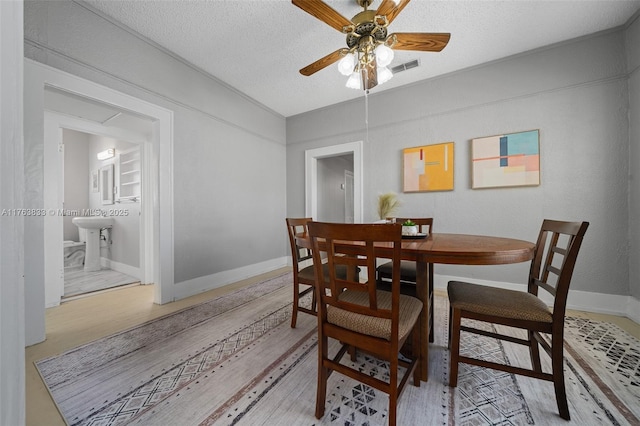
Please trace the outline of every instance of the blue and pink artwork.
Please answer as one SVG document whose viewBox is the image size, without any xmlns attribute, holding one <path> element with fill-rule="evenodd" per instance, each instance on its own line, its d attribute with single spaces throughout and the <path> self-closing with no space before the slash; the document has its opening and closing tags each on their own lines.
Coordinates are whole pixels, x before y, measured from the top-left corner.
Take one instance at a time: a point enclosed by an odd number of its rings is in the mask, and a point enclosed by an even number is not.
<svg viewBox="0 0 640 426">
<path fill-rule="evenodd" d="M 532 130 L 523 132 L 498 135 L 472 139 L 472 189 L 502 187 L 525 186 L 535 186 L 540 184 L 539 130 Z"/>
</svg>

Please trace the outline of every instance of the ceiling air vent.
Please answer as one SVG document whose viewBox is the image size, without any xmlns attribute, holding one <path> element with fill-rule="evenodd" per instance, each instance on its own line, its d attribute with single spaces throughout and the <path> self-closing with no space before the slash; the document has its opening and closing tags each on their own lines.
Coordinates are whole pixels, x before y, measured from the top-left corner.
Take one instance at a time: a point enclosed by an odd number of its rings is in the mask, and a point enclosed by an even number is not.
<svg viewBox="0 0 640 426">
<path fill-rule="evenodd" d="M 416 58 L 416 60 L 410 61 L 403 64 L 398 65 L 391 68 L 392 73 L 395 74 L 414 68 L 419 66 L 419 62 Z"/>
</svg>

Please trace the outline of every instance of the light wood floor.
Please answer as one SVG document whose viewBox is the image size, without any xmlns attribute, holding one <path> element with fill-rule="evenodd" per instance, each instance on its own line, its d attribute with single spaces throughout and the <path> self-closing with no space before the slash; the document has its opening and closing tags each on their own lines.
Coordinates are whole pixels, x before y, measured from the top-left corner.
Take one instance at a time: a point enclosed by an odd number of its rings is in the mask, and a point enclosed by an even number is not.
<svg viewBox="0 0 640 426">
<path fill-rule="evenodd" d="M 27 426 L 61 426 L 65 424 L 38 373 L 33 362 L 62 353 L 70 349 L 188 307 L 227 293 L 247 285 L 287 272 L 291 268 L 284 268 L 242 281 L 185 299 L 164 305 L 153 304 L 153 286 L 136 286 L 115 289 L 91 296 L 70 301 L 46 310 L 46 327 L 47 341 L 26 348 L 26 421 Z M 640 326 L 629 319 L 613 316 L 572 311 L 568 315 L 582 316 L 614 323 L 640 340 Z M 436 290 L 440 294 L 445 295 L 445 292 Z"/>
</svg>

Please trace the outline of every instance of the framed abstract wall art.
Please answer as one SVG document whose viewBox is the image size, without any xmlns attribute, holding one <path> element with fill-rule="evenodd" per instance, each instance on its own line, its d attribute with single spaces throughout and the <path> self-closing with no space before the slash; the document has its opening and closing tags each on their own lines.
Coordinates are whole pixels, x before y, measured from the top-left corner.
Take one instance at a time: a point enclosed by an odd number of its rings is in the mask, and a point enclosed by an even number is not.
<svg viewBox="0 0 640 426">
<path fill-rule="evenodd" d="M 454 189 L 454 142 L 443 143 L 403 149 L 403 192 L 449 191 Z"/>
<path fill-rule="evenodd" d="M 536 186 L 540 184 L 539 130 L 532 130 L 517 133 L 505 134 L 473 139 L 471 141 L 472 182 L 472 189 L 525 186 Z"/>
</svg>

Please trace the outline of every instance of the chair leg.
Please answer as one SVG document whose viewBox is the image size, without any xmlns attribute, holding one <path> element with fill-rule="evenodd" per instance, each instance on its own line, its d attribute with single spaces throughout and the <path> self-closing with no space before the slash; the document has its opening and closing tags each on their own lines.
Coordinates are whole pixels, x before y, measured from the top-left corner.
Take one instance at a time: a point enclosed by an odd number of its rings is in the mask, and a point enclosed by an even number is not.
<svg viewBox="0 0 640 426">
<path fill-rule="evenodd" d="M 348 352 L 350 356 L 350 360 L 353 362 L 356 362 L 357 360 L 357 350 L 355 346 L 349 346 Z"/>
<path fill-rule="evenodd" d="M 315 287 L 312 292 L 312 302 L 311 309 L 315 312 L 317 313 L 317 303 Z"/>
<path fill-rule="evenodd" d="M 328 338 L 325 336 L 319 336 L 318 345 L 318 371 L 317 384 L 316 405 L 315 418 L 321 419 L 324 415 L 325 410 L 326 390 L 329 373 L 328 369 L 324 365 L 323 361 L 328 357 Z"/>
<path fill-rule="evenodd" d="M 299 286 L 298 284 L 294 282 L 293 302 L 292 307 L 291 324 L 291 328 L 295 328 L 296 326 L 298 309 L 299 301 Z"/>
<path fill-rule="evenodd" d="M 539 344 L 535 337 L 535 332 L 531 331 L 528 331 L 529 341 L 529 348 L 531 360 L 532 368 L 533 371 L 540 372 L 542 371 L 540 357 Z"/>
<path fill-rule="evenodd" d="M 388 426 L 395 426 L 397 419 L 398 388 L 398 370 L 399 366 L 397 357 L 390 362 L 390 382 L 389 391 L 389 413 Z"/>
<path fill-rule="evenodd" d="M 414 370 L 413 376 L 414 386 L 420 387 L 421 357 L 421 344 L 420 325 L 416 324 L 412 332 L 412 346 L 411 350 L 413 358 L 417 360 L 415 365 Z"/>
<path fill-rule="evenodd" d="M 450 387 L 456 387 L 458 378 L 458 365 L 460 342 L 461 310 L 451 308 L 450 325 L 450 337 L 449 341 L 450 351 L 450 361 L 449 384 Z"/>
<path fill-rule="evenodd" d="M 552 337 L 552 372 L 556 398 L 558 408 L 560 417 L 566 420 L 570 420 L 570 417 L 565 387 L 564 374 L 563 339 L 562 335 L 556 336 L 555 333 Z"/>
<path fill-rule="evenodd" d="M 429 316 L 430 316 L 429 321 L 429 342 L 433 343 L 435 339 L 434 332 L 434 312 L 435 308 L 433 292 L 434 288 L 434 281 L 433 263 L 428 264 L 429 293 L 429 297 L 431 305 Z"/>
<path fill-rule="evenodd" d="M 449 319 L 448 336 L 448 340 L 447 345 L 448 349 L 451 349 L 452 330 L 453 318 L 453 310 L 451 306 L 449 308 Z"/>
</svg>

